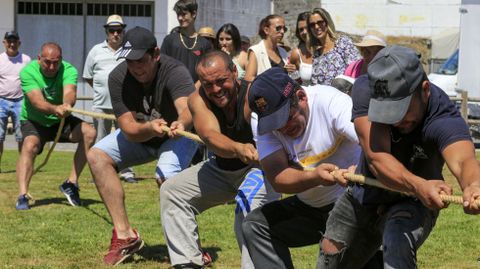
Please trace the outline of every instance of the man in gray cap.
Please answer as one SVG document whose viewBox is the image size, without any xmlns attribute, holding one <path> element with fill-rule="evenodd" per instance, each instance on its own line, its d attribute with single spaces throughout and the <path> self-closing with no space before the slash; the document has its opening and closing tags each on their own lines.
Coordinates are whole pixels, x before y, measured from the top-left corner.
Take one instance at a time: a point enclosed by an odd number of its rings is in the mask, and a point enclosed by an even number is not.
<svg viewBox="0 0 480 269">
<path fill-rule="evenodd" d="M 83 73 L 83 77 L 88 84 L 93 88 L 93 100 L 92 111 L 99 113 L 113 114 L 113 111 L 108 86 L 108 74 L 124 59 L 117 60 L 116 53 L 120 48 L 122 44 L 126 26 L 121 16 L 114 14 L 108 17 L 104 27 L 106 36 L 106 40 L 94 46 L 90 51 L 86 59 Z M 113 124 L 117 129 L 118 127 L 113 120 L 97 118 L 93 118 L 94 127 L 97 131 L 96 143 L 110 133 Z M 128 167 L 120 172 L 120 176 L 127 182 L 132 183 L 136 183 L 135 177 L 132 168 Z"/>
<path fill-rule="evenodd" d="M 464 211 L 469 214 L 480 214 L 480 207 L 474 201 L 480 199 L 480 167 L 475 157 L 475 152 L 467 125 L 454 105 L 443 91 L 429 82 L 416 53 L 411 49 L 399 46 L 393 46 L 382 49 L 368 66 L 368 75 L 360 76 L 355 82 L 352 95 L 353 103 L 352 116 L 363 152 L 357 172 L 369 177 L 376 178 L 385 185 L 396 190 L 412 194 L 416 197 L 407 196 L 384 190 L 357 184 L 350 187 L 337 202 L 327 222 L 327 227 L 322 244 L 322 250 L 317 268 L 360 268 L 383 245 L 384 268 L 416 268 L 416 252 L 432 230 L 440 209 L 444 208 L 448 205 L 440 197 L 441 193 L 452 194 L 452 188 L 443 181 L 442 170 L 445 161 L 463 190 Z"/>
</svg>

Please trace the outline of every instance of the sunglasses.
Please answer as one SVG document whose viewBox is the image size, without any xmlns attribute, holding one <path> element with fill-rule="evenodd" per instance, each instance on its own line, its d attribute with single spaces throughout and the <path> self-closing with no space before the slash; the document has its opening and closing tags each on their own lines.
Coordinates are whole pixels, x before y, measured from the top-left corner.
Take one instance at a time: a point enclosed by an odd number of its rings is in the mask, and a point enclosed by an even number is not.
<svg viewBox="0 0 480 269">
<path fill-rule="evenodd" d="M 112 34 L 116 33 L 115 32 L 119 34 L 121 34 L 123 32 L 123 28 L 108 28 L 107 31 Z"/>
<path fill-rule="evenodd" d="M 308 24 L 310 28 L 313 28 L 318 25 L 320 27 L 325 27 L 326 25 L 326 21 L 322 20 L 319 20 L 315 22 L 311 22 Z"/>
<path fill-rule="evenodd" d="M 276 32 L 280 32 L 282 29 L 285 33 L 286 32 L 288 31 L 288 29 L 286 26 L 282 26 L 280 25 L 275 27 Z"/>
</svg>

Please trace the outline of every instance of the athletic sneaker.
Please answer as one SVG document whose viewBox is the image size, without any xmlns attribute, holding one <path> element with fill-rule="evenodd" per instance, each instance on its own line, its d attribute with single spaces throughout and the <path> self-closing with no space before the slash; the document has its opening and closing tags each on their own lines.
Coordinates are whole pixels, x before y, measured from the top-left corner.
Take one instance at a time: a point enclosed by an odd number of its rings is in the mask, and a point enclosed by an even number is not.
<svg viewBox="0 0 480 269">
<path fill-rule="evenodd" d="M 128 183 L 138 183 L 138 182 L 134 177 L 130 176 L 128 177 L 122 177 L 123 180 Z"/>
<path fill-rule="evenodd" d="M 126 259 L 141 249 L 144 245 L 144 241 L 140 237 L 137 231 L 133 230 L 136 236 L 137 237 L 132 237 L 125 239 L 118 239 L 115 229 L 113 229 L 112 234 L 111 242 L 108 253 L 104 257 L 104 263 L 108 265 L 113 265 L 113 266 L 117 265 L 121 263 Z"/>
<path fill-rule="evenodd" d="M 179 264 L 173 266 L 174 269 L 201 269 L 203 268 L 212 266 L 212 259 L 208 252 L 202 250 L 202 256 L 203 266 L 199 265 L 193 263 Z"/>
<path fill-rule="evenodd" d="M 204 266 L 206 267 L 210 267 L 211 266 L 213 261 L 209 253 L 205 251 L 202 250 L 202 261 L 204 262 Z"/>
<path fill-rule="evenodd" d="M 69 182 L 67 178 L 67 180 L 59 186 L 60 191 L 64 194 L 68 201 L 72 206 L 79 206 L 81 203 L 79 192 L 80 191 L 77 185 Z"/>
<path fill-rule="evenodd" d="M 30 198 L 26 195 L 19 195 L 16 204 L 16 210 L 28 210 L 30 209 L 29 202 Z"/>
</svg>

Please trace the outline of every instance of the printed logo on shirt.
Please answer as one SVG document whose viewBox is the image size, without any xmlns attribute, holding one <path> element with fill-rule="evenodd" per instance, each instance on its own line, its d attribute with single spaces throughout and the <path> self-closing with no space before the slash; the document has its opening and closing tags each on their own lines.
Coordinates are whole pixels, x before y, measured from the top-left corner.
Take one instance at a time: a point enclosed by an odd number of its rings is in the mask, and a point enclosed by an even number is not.
<svg viewBox="0 0 480 269">
<path fill-rule="evenodd" d="M 424 149 L 420 146 L 414 144 L 413 147 L 413 153 L 411 159 L 410 157 L 410 161 L 412 164 L 415 160 L 416 159 L 428 159 L 428 157 L 425 153 Z"/>
<path fill-rule="evenodd" d="M 197 56 L 200 56 L 201 55 L 201 51 L 200 50 L 196 50 L 192 52 Z"/>
</svg>

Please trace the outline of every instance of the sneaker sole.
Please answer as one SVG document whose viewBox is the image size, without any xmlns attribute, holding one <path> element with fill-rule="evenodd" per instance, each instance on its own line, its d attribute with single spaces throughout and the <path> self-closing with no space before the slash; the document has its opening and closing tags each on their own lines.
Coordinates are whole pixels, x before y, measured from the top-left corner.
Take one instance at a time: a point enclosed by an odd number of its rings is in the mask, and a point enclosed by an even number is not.
<svg viewBox="0 0 480 269">
<path fill-rule="evenodd" d="M 118 261 L 118 262 L 113 265 L 114 266 L 116 266 L 120 264 L 126 259 L 133 255 L 133 254 L 137 252 L 141 249 L 142 249 L 144 245 L 144 241 L 142 240 L 141 239 L 139 247 L 132 250 Z"/>
<path fill-rule="evenodd" d="M 67 199 L 70 205 L 74 207 L 75 207 L 80 205 L 75 204 L 73 200 L 71 199 L 69 195 L 65 193 L 62 187 L 60 185 L 59 189 L 61 192 Z"/>
</svg>

